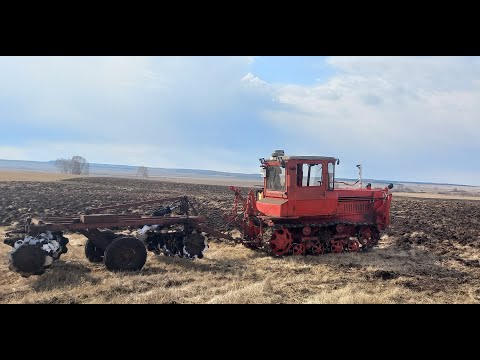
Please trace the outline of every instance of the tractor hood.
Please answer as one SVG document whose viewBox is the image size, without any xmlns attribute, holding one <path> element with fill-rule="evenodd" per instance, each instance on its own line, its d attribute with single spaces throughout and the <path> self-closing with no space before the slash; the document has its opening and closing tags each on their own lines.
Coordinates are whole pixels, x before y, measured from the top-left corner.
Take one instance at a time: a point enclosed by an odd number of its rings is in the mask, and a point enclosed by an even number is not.
<svg viewBox="0 0 480 360">
<path fill-rule="evenodd" d="M 269 216 L 278 217 L 283 217 L 287 216 L 287 206 L 288 200 L 279 198 L 262 198 L 256 202 L 256 206 L 258 210 L 265 215 Z"/>
</svg>

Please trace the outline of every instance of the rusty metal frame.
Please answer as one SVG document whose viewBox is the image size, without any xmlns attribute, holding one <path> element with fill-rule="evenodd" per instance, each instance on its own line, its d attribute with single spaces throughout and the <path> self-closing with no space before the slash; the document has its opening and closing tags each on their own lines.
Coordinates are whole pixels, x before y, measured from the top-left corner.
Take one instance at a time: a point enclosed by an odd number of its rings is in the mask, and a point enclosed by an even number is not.
<svg viewBox="0 0 480 360">
<path fill-rule="evenodd" d="M 168 217 L 145 216 L 141 217 L 134 216 L 130 217 L 125 216 L 114 222 L 84 223 L 81 222 L 79 217 L 71 218 L 68 219 L 64 218 L 60 221 L 56 221 L 48 218 L 44 219 L 33 218 L 31 223 L 28 227 L 27 232 L 30 233 L 34 232 L 36 233 L 44 231 L 52 231 L 71 230 L 75 231 L 82 230 L 100 228 L 116 228 L 147 225 L 170 225 L 187 223 L 192 222 L 204 222 L 205 218 L 201 216 L 190 216 Z"/>
<path fill-rule="evenodd" d="M 95 208 L 87 209 L 88 213 L 89 214 L 111 209 L 117 209 L 128 208 L 142 205 L 160 203 L 168 201 L 180 201 L 185 200 L 186 196 L 182 196 L 184 197 L 178 197 L 159 199 L 149 200 L 131 203 L 119 204 L 111 205 Z"/>
<path fill-rule="evenodd" d="M 96 208 L 88 208 L 83 215 L 75 216 L 49 217 L 42 218 L 33 217 L 23 230 L 19 231 L 34 235 L 47 231 L 73 231 L 81 233 L 96 243 L 101 247 L 106 244 L 98 229 L 113 229 L 133 227 L 137 227 L 145 225 L 154 225 L 167 226 L 179 224 L 192 227 L 213 236 L 222 238 L 237 242 L 239 241 L 229 235 L 213 229 L 203 224 L 206 220 L 204 216 L 199 216 L 197 211 L 187 196 L 149 200 L 132 203 L 118 204 L 114 204 Z M 185 214 L 174 216 L 150 216 L 135 214 L 102 214 L 96 212 L 112 209 L 120 209 L 136 207 L 148 204 L 157 204 L 168 201 L 180 203 L 180 210 Z M 191 209 L 195 216 L 189 216 L 187 212 Z"/>
</svg>

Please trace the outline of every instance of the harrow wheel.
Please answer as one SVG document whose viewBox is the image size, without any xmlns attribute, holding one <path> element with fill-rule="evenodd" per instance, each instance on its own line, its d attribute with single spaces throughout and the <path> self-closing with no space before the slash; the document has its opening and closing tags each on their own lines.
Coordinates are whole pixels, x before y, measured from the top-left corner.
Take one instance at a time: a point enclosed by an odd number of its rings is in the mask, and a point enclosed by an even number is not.
<svg viewBox="0 0 480 360">
<path fill-rule="evenodd" d="M 278 256 L 281 256 L 289 252 L 292 245 L 292 239 L 291 234 L 289 230 L 285 228 L 282 228 L 277 230 L 273 233 L 271 238 L 269 242 L 270 248 L 273 253 Z"/>
<path fill-rule="evenodd" d="M 103 262 L 104 256 L 104 250 L 95 246 L 95 245 L 92 240 L 87 240 L 85 246 L 85 255 L 88 260 L 93 263 L 98 263 Z"/>
<path fill-rule="evenodd" d="M 304 255 L 306 252 L 306 248 L 304 244 L 294 244 L 292 248 L 293 255 Z"/>
<path fill-rule="evenodd" d="M 360 249 L 360 244 L 358 240 L 350 240 L 347 245 L 349 252 L 358 252 Z"/>
<path fill-rule="evenodd" d="M 315 244 L 311 247 L 311 251 L 313 255 L 320 255 L 324 253 L 325 251 L 325 245 L 322 243 L 317 243 L 319 244 Z"/>
<path fill-rule="evenodd" d="M 10 270 L 16 271 L 20 273 L 22 277 L 28 277 L 31 275 L 39 275 L 43 274 L 45 270 L 44 266 L 46 258 L 45 252 L 39 247 L 35 246 L 21 246 L 18 250 L 14 252 L 11 256 Z"/>
<path fill-rule="evenodd" d="M 134 237 L 119 237 L 107 246 L 104 257 L 104 262 L 107 269 L 111 271 L 137 271 L 141 269 L 146 262 L 147 254 L 146 248 L 143 242 Z"/>
<path fill-rule="evenodd" d="M 331 243 L 331 251 L 334 253 L 339 253 L 343 252 L 344 248 L 343 243 L 341 241 L 337 240 L 333 240 Z"/>
</svg>

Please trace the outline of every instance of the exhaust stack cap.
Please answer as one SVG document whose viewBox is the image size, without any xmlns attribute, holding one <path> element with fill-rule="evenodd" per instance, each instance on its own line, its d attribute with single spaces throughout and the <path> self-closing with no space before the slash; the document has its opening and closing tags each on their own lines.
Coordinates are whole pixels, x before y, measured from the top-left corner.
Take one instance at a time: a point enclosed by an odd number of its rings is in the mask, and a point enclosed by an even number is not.
<svg viewBox="0 0 480 360">
<path fill-rule="evenodd" d="M 272 157 L 281 157 L 285 155 L 284 150 L 276 150 L 272 153 Z"/>
</svg>

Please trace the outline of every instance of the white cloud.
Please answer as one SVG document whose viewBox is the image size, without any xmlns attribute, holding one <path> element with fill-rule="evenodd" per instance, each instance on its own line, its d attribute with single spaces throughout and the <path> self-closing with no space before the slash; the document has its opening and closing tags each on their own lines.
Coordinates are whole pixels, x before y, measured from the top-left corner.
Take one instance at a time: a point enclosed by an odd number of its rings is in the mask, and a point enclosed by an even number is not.
<svg viewBox="0 0 480 360">
<path fill-rule="evenodd" d="M 245 91 L 241 81 L 253 59 L 246 57 L 154 57 L 0 57 L 0 107 L 14 106 L 13 119 L 17 124 L 41 126 L 74 135 L 92 138 L 99 137 L 120 140 L 127 135 L 146 134 L 146 129 L 157 130 L 171 138 L 181 135 L 183 128 L 201 118 L 207 125 L 219 120 L 217 114 L 224 112 L 234 105 Z M 0 121 L 13 121 L 2 114 Z"/>
<path fill-rule="evenodd" d="M 376 168 L 381 169 L 381 162 L 391 158 L 405 165 L 408 161 L 415 161 L 414 155 L 423 160 L 433 156 L 438 163 L 449 148 L 466 146 L 480 152 L 480 60 L 476 58 L 421 58 L 399 57 L 332 57 L 326 61 L 339 72 L 325 82 L 311 86 L 291 85 L 274 87 L 274 97 L 286 108 L 281 110 L 268 110 L 265 115 L 272 123 L 293 136 L 303 137 L 308 149 L 319 151 L 330 149 L 330 153 L 340 152 L 376 163 Z"/>
<path fill-rule="evenodd" d="M 249 72 L 241 79 L 241 81 L 247 84 L 254 86 L 263 86 L 267 84 L 266 82 L 260 79 L 260 78 Z"/>
<path fill-rule="evenodd" d="M 239 159 L 244 141 L 233 140 L 236 146 L 230 146 L 232 135 L 240 133 L 247 123 L 254 123 L 256 109 L 262 105 L 262 95 L 256 89 L 246 86 L 242 80 L 249 71 L 254 57 L 1 57 L 0 62 L 0 125 L 15 123 L 14 132 L 0 134 L 0 145 L 10 145 L 9 149 L 1 148 L 5 158 L 47 160 L 79 154 L 94 162 L 134 163 L 138 161 L 150 166 L 171 167 L 213 167 L 247 171 L 242 160 L 232 161 L 224 155 L 227 148 Z"/>
</svg>

